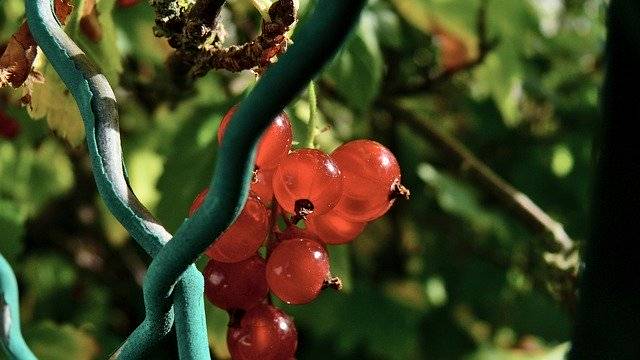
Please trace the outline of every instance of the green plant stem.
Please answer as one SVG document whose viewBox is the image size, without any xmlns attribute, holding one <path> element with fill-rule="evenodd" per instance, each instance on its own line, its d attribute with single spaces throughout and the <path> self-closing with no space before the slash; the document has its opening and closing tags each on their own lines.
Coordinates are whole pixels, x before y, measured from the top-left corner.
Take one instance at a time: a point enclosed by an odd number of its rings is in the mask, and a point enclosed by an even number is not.
<svg viewBox="0 0 640 360">
<path fill-rule="evenodd" d="M 314 82 L 312 80 L 309 84 L 308 89 L 309 113 L 309 120 L 307 126 L 307 131 L 305 140 L 304 147 L 309 148 L 313 148 L 316 134 L 317 114 L 317 99 Z"/>
</svg>

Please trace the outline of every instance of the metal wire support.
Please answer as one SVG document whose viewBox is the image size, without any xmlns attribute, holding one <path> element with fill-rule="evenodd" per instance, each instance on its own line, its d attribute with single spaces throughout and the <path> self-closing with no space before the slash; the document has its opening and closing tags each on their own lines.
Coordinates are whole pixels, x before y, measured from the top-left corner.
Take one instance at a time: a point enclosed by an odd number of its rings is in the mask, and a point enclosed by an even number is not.
<svg viewBox="0 0 640 360">
<path fill-rule="evenodd" d="M 12 359 L 31 360 L 36 358 L 23 339 L 20 327 L 18 286 L 16 279 L 11 267 L 4 257 L 0 253 L 0 343 L 7 354 Z"/>
</svg>

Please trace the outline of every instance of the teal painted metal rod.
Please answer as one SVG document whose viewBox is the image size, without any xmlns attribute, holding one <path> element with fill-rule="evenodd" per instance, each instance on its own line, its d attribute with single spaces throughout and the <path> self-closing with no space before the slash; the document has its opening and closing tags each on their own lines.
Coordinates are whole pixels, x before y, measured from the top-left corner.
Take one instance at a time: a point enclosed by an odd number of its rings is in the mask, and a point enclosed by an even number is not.
<svg viewBox="0 0 640 360">
<path fill-rule="evenodd" d="M 147 313 L 142 326 L 147 326 L 161 319 L 171 296 L 174 285 L 187 268 L 210 244 L 210 239 L 216 237 L 233 222 L 245 203 L 254 166 L 255 144 L 270 122 L 309 82 L 335 54 L 357 20 L 366 1 L 325 0 L 318 3 L 314 12 L 299 30 L 295 43 L 278 62 L 269 69 L 248 96 L 243 100 L 228 127 L 218 153 L 214 174 L 207 197 L 198 211 L 179 228 L 175 235 L 152 261 L 143 286 L 145 306 Z"/>
<path fill-rule="evenodd" d="M 10 265 L 4 257 L 0 253 L 0 342 L 3 348 L 10 359 L 25 360 L 32 360 L 36 358 L 30 350 L 24 340 L 20 329 L 19 300 L 17 281 Z"/>
<path fill-rule="evenodd" d="M 174 239 L 161 248 L 170 236 L 137 200 L 130 188 L 124 173 L 118 128 L 115 97 L 105 78 L 63 31 L 53 13 L 52 2 L 48 0 L 27 0 L 27 18 L 34 37 L 75 98 L 85 123 L 89 151 L 99 191 L 110 209 L 136 239 L 154 258 L 144 285 L 146 318 L 114 356 L 125 359 L 140 358 L 168 332 L 173 321 L 172 302 L 176 301 L 177 321 L 176 327 L 181 358 L 190 359 L 209 359 L 208 348 L 201 346 L 206 340 L 202 299 L 202 277 L 192 265 L 196 258 L 210 243 L 210 239 L 221 232 L 233 222 L 244 205 L 254 165 L 255 146 L 260 135 L 273 117 L 303 89 L 312 78 L 335 53 L 355 22 L 366 1 L 324 0 L 300 31 L 296 44 L 267 72 L 251 94 L 244 100 L 229 127 L 220 151 L 208 197 L 198 212 L 181 226 Z"/>
<path fill-rule="evenodd" d="M 34 38 L 75 99 L 85 124 L 86 140 L 94 175 L 99 192 L 109 209 L 128 231 L 131 235 L 151 256 L 155 256 L 171 236 L 151 215 L 138 200 L 129 185 L 125 173 L 122 157 L 115 95 L 106 79 L 100 71 L 73 41 L 65 34 L 53 10 L 53 0 L 26 0 L 26 14 L 29 27 Z M 176 318 L 181 319 L 176 325 L 177 337 L 189 340 L 177 343 L 182 358 L 210 359 L 202 293 L 204 284 L 201 273 L 192 264 L 177 286 L 175 306 Z M 152 327 L 146 328 L 146 332 L 155 334 L 137 343 L 128 353 L 131 358 L 141 358 L 165 335 L 169 332 L 173 324 L 174 311 L 169 303 L 165 310 Z"/>
<path fill-rule="evenodd" d="M 210 244 L 210 239 L 216 237 L 234 221 L 245 203 L 254 166 L 255 144 L 270 122 L 309 82 L 334 55 L 356 22 L 366 0 L 324 0 L 318 2 L 315 10 L 299 30 L 295 42 L 281 59 L 268 70 L 250 93 L 241 103 L 226 131 L 219 152 L 209 193 L 199 210 L 182 224 L 175 235 L 152 261 L 143 286 L 146 316 L 142 326 L 147 326 L 161 319 L 169 304 L 174 285 L 187 268 Z"/>
</svg>

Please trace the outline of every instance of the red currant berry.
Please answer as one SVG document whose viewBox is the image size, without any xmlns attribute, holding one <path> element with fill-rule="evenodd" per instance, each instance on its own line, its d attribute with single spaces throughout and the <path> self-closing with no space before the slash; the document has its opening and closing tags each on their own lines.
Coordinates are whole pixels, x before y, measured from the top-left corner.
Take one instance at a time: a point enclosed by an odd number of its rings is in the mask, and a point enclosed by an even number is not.
<svg viewBox="0 0 640 360">
<path fill-rule="evenodd" d="M 17 137 L 21 131 L 21 127 L 19 122 L 5 114 L 0 110 L 0 138 L 13 139 Z"/>
<path fill-rule="evenodd" d="M 356 140 L 344 144 L 336 149 L 331 155 L 343 173 L 344 181 L 344 190 L 341 198 L 335 209 L 336 213 L 351 221 L 364 222 L 373 220 L 381 216 L 390 208 L 394 201 L 393 194 L 394 184 L 399 184 L 400 176 L 400 168 L 394 155 L 384 146 L 374 141 L 368 140 Z"/>
<path fill-rule="evenodd" d="M 273 180 L 273 187 L 275 198 L 283 209 L 291 214 L 304 215 L 312 214 L 316 216 L 327 212 L 336 205 L 342 193 L 343 184 L 341 172 L 331 157 L 318 150 L 312 149 L 300 149 L 289 154 L 277 168 Z"/>
<path fill-rule="evenodd" d="M 229 327 L 227 335 L 227 344 L 233 360 L 287 360 L 294 357 L 297 346 L 297 330 L 292 319 L 282 311 L 270 305 L 262 304 L 254 307 L 245 313 L 238 324 Z"/>
<path fill-rule="evenodd" d="M 279 164 L 288 153 L 291 146 L 293 135 L 290 121 L 288 115 L 283 112 L 274 118 L 271 124 L 263 134 L 258 145 L 256 157 L 256 167 L 260 169 L 273 169 Z M 217 135 L 219 144 L 222 144 L 222 140 L 228 124 L 238 107 L 237 105 L 231 108 L 224 116 L 219 126 Z"/>
<path fill-rule="evenodd" d="M 259 303 L 268 295 L 268 288 L 265 275 L 266 263 L 259 255 L 254 255 L 248 259 L 235 263 L 226 263 L 209 260 L 203 272 L 205 283 L 205 295 L 210 302 L 218 307 L 226 310 L 237 309 L 242 309 L 247 310 Z"/>
<path fill-rule="evenodd" d="M 257 197 L 252 194 L 250 194 L 241 213 L 233 224 L 225 231 L 220 236 L 205 252 L 208 257 L 217 261 L 229 263 L 238 262 L 247 259 L 255 254 L 267 237 L 269 230 L 269 213 L 267 209 Z M 197 209 L 199 195 L 191 207 Z"/>
<path fill-rule="evenodd" d="M 139 3 L 140 0 L 118 0 L 118 2 L 117 2 L 120 7 L 126 8 L 134 6 Z"/>
<path fill-rule="evenodd" d="M 270 204 L 273 198 L 273 190 L 272 181 L 275 170 L 271 169 L 259 168 L 255 170 L 253 180 L 251 184 L 251 190 L 255 195 L 259 197 L 263 204 L 268 205 Z"/>
<path fill-rule="evenodd" d="M 302 304 L 310 302 L 317 297 L 321 290 L 325 281 L 330 278 L 328 253 L 318 242 L 304 238 L 296 238 L 283 241 L 277 245 L 269 257 L 267 264 L 267 281 L 272 292 L 287 304 Z"/>
<path fill-rule="evenodd" d="M 330 211 L 330 212 L 321 216 L 311 217 L 306 221 L 306 224 L 308 231 L 316 235 L 320 240 L 326 244 L 344 244 L 353 240 L 362 233 L 366 225 L 366 222 L 354 222 L 346 219 L 334 211 Z"/>
</svg>

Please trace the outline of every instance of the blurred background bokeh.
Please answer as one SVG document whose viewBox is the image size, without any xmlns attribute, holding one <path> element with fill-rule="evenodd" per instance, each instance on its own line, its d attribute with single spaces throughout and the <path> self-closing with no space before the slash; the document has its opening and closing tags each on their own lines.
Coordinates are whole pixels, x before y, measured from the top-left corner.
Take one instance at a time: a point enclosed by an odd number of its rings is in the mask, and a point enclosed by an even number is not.
<svg viewBox="0 0 640 360">
<path fill-rule="evenodd" d="M 325 291 L 313 304 L 283 308 L 294 317 L 299 333 L 298 359 L 561 359 L 569 346 L 574 304 L 556 288 L 559 276 L 549 269 L 550 237 L 532 226 L 528 218 L 496 194 L 496 189 L 466 171 L 468 165 L 451 156 L 451 146 L 461 145 L 561 224 L 578 247 L 586 236 L 593 159 L 592 146 L 598 124 L 606 0 L 370 0 L 357 29 L 340 54 L 317 80 L 322 129 L 317 141 L 325 152 L 353 138 L 371 138 L 389 146 L 400 160 L 404 184 L 411 189 L 411 200 L 399 202 L 385 217 L 371 224 L 352 245 L 330 248 L 333 273 L 341 277 L 346 285 L 342 292 Z M 20 283 L 22 324 L 27 342 L 42 359 L 97 359 L 107 357 L 144 317 L 141 284 L 149 259 L 104 207 L 96 191 L 84 147 L 82 123 L 74 103 L 45 59 L 38 57 L 36 67 L 46 82 L 30 84 L 31 105 L 19 106 L 26 89 L 0 88 L 0 251 L 14 267 Z M 197 81 L 192 89 L 176 91 L 163 65 L 172 48 L 152 34 L 154 11 L 146 2 L 124 8 L 115 0 L 96 0 L 101 40 L 97 43 L 88 38 L 76 15 L 72 15 L 66 30 L 104 70 L 119 99 L 124 153 L 132 185 L 142 202 L 173 232 L 183 220 L 195 195 L 209 183 L 216 154 L 216 129 L 225 111 L 239 100 L 256 79 L 251 73 L 212 72 Z M 241 43 L 257 35 L 261 18 L 249 0 L 232 0 L 222 14 L 230 43 Z M 6 44 L 25 18 L 23 0 L 1 0 L 0 5 L 0 44 Z M 209 336 L 213 354 L 220 359 L 228 358 L 225 341 L 227 314 L 207 304 Z M 288 107 L 297 140 L 303 139 L 310 106 L 304 94 Z M 315 3 L 322 7 L 322 1 L 300 0 L 301 21 Z M 162 343 L 164 357 L 175 358 L 175 340 Z M 75 0 L 76 11 L 89 0 Z"/>
</svg>

